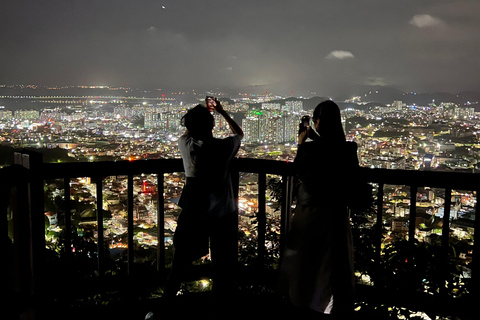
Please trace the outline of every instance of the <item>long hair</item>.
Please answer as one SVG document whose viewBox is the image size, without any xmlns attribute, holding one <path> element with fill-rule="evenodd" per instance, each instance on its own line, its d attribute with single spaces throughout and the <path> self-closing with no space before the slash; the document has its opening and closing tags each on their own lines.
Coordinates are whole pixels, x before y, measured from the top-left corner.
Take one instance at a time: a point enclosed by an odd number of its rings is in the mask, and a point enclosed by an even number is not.
<svg viewBox="0 0 480 320">
<path fill-rule="evenodd" d="M 345 135 L 341 121 L 341 117 L 340 110 L 337 104 L 330 100 L 326 100 L 317 105 L 314 111 L 313 116 L 313 120 L 320 119 L 318 130 L 318 132 L 322 140 L 326 142 L 333 143 L 340 143 L 346 141 Z"/>
</svg>

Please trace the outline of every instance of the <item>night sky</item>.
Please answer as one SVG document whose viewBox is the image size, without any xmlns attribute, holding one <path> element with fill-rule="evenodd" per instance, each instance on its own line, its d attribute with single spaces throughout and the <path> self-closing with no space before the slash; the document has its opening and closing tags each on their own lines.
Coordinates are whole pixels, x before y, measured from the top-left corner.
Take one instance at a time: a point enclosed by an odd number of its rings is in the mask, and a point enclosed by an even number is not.
<svg viewBox="0 0 480 320">
<path fill-rule="evenodd" d="M 452 92 L 480 89 L 480 0 L 377 0 L 345 1 L 300 0 L 294 1 L 274 0 L 187 0 L 0 0 L 0 84 L 73 85 L 100 85 L 160 88 L 166 87 L 187 90 L 192 88 L 225 87 L 241 88 L 254 85 L 266 85 L 272 90 L 311 90 L 327 94 L 348 86 L 367 85 L 384 85 L 408 91 L 428 92 L 441 91 Z"/>
</svg>

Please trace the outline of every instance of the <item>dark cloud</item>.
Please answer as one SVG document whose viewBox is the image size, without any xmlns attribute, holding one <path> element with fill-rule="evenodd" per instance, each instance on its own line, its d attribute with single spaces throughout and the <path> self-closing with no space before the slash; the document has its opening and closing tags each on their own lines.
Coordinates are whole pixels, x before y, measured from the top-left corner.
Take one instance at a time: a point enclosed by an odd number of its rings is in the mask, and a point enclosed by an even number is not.
<svg viewBox="0 0 480 320">
<path fill-rule="evenodd" d="M 406 90 L 460 91 L 479 88 L 479 81 L 475 70 L 479 70 L 480 2 L 464 0 L 416 1 L 411 0 L 394 2 L 377 0 L 355 1 L 340 0 L 336 1 L 303 0 L 295 1 L 271 1 L 171 0 L 39 1 L 5 0 L 0 13 L 0 83 L 73 84 L 102 84 L 117 85 L 127 83 L 151 87 L 241 87 L 255 85 L 265 85 L 289 91 L 304 89 L 327 93 L 343 86 L 374 84 L 396 86 Z"/>
</svg>

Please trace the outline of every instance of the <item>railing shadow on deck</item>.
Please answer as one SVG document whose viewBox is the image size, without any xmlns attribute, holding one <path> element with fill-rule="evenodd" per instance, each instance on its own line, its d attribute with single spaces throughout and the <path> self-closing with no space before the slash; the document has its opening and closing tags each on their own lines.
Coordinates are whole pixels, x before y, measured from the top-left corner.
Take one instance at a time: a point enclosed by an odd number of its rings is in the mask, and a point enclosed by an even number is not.
<svg viewBox="0 0 480 320">
<path fill-rule="evenodd" d="M 70 201 L 65 201 L 63 211 L 65 215 L 64 236 L 62 250 L 58 253 L 61 258 L 55 268 L 64 269 L 52 271 L 53 266 L 46 265 L 44 184 L 46 180 L 63 179 L 64 199 L 70 199 L 70 180 L 79 177 L 90 177 L 95 184 L 102 185 L 103 179 L 109 176 L 125 176 L 127 180 L 128 248 L 134 248 L 134 202 L 133 179 L 134 175 L 157 174 L 157 190 L 164 190 L 164 174 L 183 172 L 181 159 L 78 163 L 43 163 L 40 154 L 32 152 L 17 152 L 14 166 L 2 169 L 2 186 L 0 211 L 2 215 L 1 226 L 4 234 L 10 230 L 9 246 L 12 250 L 11 268 L 6 272 L 9 285 L 22 300 L 35 304 L 38 297 L 44 297 L 50 272 L 57 272 L 67 277 L 80 275 L 69 275 L 67 269 L 75 260 L 72 245 L 72 233 Z M 407 286 L 391 285 L 392 276 L 386 272 L 401 273 L 413 276 L 422 267 L 432 265 L 422 264 L 418 266 L 421 256 L 435 254 L 424 250 L 426 246 L 419 246 L 416 237 L 416 219 L 417 205 L 416 196 L 418 189 L 426 186 L 445 189 L 444 215 L 441 238 L 435 252 L 441 265 L 435 274 L 440 274 L 440 284 L 449 278 L 450 222 L 451 190 L 463 190 L 480 191 L 479 174 L 444 172 L 394 170 L 361 168 L 361 175 L 369 182 L 375 185 L 376 201 L 369 212 L 363 214 L 363 224 L 356 234 L 360 239 L 357 251 L 360 255 L 368 250 L 370 255 L 360 261 L 370 264 L 359 269 L 367 270 L 374 285 L 359 286 L 359 292 L 379 301 L 390 295 L 397 300 L 402 300 L 401 304 L 426 309 L 433 308 L 425 302 L 431 298 L 415 289 L 416 295 L 412 295 Z M 265 266 L 272 272 L 271 260 L 265 245 L 268 235 L 266 223 L 266 195 L 268 175 L 281 176 L 278 196 L 280 203 L 280 222 L 279 247 L 277 251 L 281 254 L 287 233 L 294 203 L 294 164 L 280 161 L 240 158 L 234 162 L 235 172 L 257 173 L 258 193 L 256 267 L 261 266 L 263 272 L 256 271 L 250 274 L 266 275 Z M 405 241 L 400 241 L 393 249 L 402 251 L 393 257 L 398 260 L 392 269 L 386 266 L 383 238 L 385 234 L 384 209 L 384 189 L 386 185 L 402 185 L 410 187 L 409 213 Z M 96 219 L 97 231 L 95 256 L 91 257 L 95 262 L 94 268 L 97 276 L 92 278 L 101 284 L 103 292 L 120 286 L 104 276 L 108 270 L 109 261 L 106 256 L 103 222 L 103 188 L 96 187 Z M 124 277 L 128 283 L 129 290 L 142 287 L 132 284 L 141 279 L 142 269 L 135 263 L 134 250 L 127 250 L 126 265 Z M 469 293 L 466 300 L 470 302 L 478 288 L 476 256 L 478 245 L 475 241 L 472 249 L 471 278 L 466 280 Z M 161 279 L 167 272 L 166 245 L 157 245 L 155 269 Z M 157 226 L 163 226 L 165 218 L 164 197 L 159 197 L 157 204 Z M 431 299 L 451 302 L 449 295 L 442 290 Z M 72 290 L 72 284 L 58 285 L 62 292 Z M 158 239 L 165 238 L 164 228 L 158 228 Z M 131 293 L 120 298 L 127 300 L 133 298 Z M 475 219 L 474 230 L 478 230 L 479 220 Z M 7 214 L 12 218 L 8 227 Z M 479 212 L 477 200 L 474 212 Z M 458 307 L 469 308 L 462 302 Z M 345 190 L 346 194 L 355 190 Z M 446 306 L 437 306 L 440 310 Z"/>
</svg>

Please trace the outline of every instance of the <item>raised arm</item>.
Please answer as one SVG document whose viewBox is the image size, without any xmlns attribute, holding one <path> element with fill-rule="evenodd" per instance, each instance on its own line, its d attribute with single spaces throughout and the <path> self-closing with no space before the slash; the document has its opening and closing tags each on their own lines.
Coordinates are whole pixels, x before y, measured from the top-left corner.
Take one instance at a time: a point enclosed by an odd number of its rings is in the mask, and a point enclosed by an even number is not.
<svg viewBox="0 0 480 320">
<path fill-rule="evenodd" d="M 243 138 L 244 137 L 244 133 L 242 129 L 228 114 L 223 108 L 223 107 L 220 102 L 216 98 L 215 100 L 215 109 L 218 113 L 222 115 L 229 125 L 233 133 L 242 137 Z"/>
</svg>

